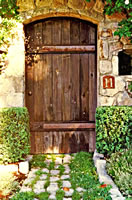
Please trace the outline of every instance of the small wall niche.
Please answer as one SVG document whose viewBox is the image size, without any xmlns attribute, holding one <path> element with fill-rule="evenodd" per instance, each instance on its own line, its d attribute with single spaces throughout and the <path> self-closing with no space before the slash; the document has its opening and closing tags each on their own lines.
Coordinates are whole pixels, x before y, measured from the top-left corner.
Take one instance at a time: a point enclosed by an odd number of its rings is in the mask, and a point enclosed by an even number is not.
<svg viewBox="0 0 132 200">
<path fill-rule="evenodd" d="M 124 50 L 120 52 L 119 53 L 118 55 L 119 61 L 118 69 L 119 75 L 123 76 L 121 75 L 132 75 L 132 50 Z"/>
</svg>

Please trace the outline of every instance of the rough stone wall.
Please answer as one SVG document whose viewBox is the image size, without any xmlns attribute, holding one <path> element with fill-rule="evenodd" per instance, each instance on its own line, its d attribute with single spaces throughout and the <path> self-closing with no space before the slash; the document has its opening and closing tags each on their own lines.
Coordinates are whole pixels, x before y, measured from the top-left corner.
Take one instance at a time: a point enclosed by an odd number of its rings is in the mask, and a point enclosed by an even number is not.
<svg viewBox="0 0 132 200">
<path fill-rule="evenodd" d="M 126 48 L 132 49 L 132 45 L 127 45 L 125 40 L 123 41 L 119 41 L 119 38 L 114 36 L 113 34 L 117 26 L 118 20 L 120 20 L 122 16 L 116 14 L 111 17 L 103 16 L 103 5 L 101 0 L 96 0 L 96 2 L 93 0 L 89 3 L 84 0 L 17 0 L 17 5 L 18 3 L 20 13 L 22 18 L 23 24 L 27 24 L 33 21 L 50 17 L 63 16 L 74 17 L 86 20 L 94 23 L 98 25 L 97 56 L 97 67 L 98 75 L 97 82 L 98 90 L 97 94 L 98 100 L 98 105 L 132 105 L 132 99 L 125 90 L 125 86 L 128 80 L 132 80 L 132 76 L 118 76 L 118 52 Z M 9 50 L 8 59 L 8 66 L 4 73 L 0 76 L 0 107 L 11 106 L 24 106 L 25 74 L 25 59 L 23 29 L 20 23 L 16 33 L 17 36 Z M 103 89 L 103 84 L 102 79 L 104 75 L 113 75 L 115 78 L 115 89 Z"/>
<path fill-rule="evenodd" d="M 25 64 L 24 48 L 24 44 L 23 25 L 21 24 L 17 24 L 16 31 L 16 35 L 12 42 L 12 44 L 9 49 L 7 57 L 8 59 L 6 68 L 0 76 L 0 107 L 20 107 L 24 106 L 24 83 L 25 69 L 24 62 Z"/>
<path fill-rule="evenodd" d="M 117 26 L 117 22 L 110 22 L 106 21 L 99 24 L 98 35 L 98 48 L 99 46 L 98 52 L 99 56 L 98 65 L 99 72 L 98 77 L 98 101 L 99 105 L 104 105 L 102 106 L 109 105 L 132 105 L 132 99 L 128 94 L 125 88 L 127 86 L 127 82 L 132 80 L 132 75 L 123 76 L 119 76 L 118 71 L 118 61 L 119 63 L 118 57 L 118 53 L 124 49 L 132 49 L 132 45 L 130 44 L 126 44 L 130 42 L 123 39 L 120 42 L 118 36 L 113 36 L 115 30 Z M 103 89 L 103 76 L 106 75 L 111 75 L 115 77 L 115 88 L 113 89 Z"/>
</svg>

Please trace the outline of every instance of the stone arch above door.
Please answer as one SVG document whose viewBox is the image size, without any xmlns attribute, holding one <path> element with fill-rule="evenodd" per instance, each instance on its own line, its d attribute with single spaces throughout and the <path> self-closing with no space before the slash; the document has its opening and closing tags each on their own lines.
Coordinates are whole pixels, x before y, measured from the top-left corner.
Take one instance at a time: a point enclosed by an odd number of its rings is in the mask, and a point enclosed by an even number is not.
<svg viewBox="0 0 132 200">
<path fill-rule="evenodd" d="M 48 0 L 50 1 L 44 0 L 35 0 L 37 1 L 32 0 L 28 1 L 29 0 L 17 0 L 17 4 L 19 7 L 20 14 L 22 18 L 24 24 L 27 24 L 34 21 L 47 18 L 50 17 L 55 17 L 59 16 L 64 17 L 75 17 L 81 19 L 82 19 L 93 22 L 93 23 L 97 24 L 102 21 L 103 21 L 104 17 L 103 12 L 103 8 L 104 6 L 101 0 L 97 0 L 96 3 L 94 0 L 90 0 L 92 1 L 90 3 L 85 0 Z"/>
</svg>

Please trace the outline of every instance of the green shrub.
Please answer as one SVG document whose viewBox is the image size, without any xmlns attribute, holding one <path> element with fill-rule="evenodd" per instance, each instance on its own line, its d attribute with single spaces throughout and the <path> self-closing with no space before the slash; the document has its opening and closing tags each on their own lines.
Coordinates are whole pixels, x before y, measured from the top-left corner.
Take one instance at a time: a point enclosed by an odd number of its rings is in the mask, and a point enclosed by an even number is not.
<svg viewBox="0 0 132 200">
<path fill-rule="evenodd" d="M 12 196 L 11 200 L 33 200 L 35 196 L 36 195 L 32 192 L 21 192 L 19 193 L 17 193 L 13 198 Z"/>
<path fill-rule="evenodd" d="M 132 140 L 132 107 L 124 106 L 111 106 L 109 107 L 98 107 L 96 111 L 96 147 L 98 152 L 109 155 L 112 153 L 120 151 L 123 149 L 125 149 L 130 148 L 130 147 Z"/>
<path fill-rule="evenodd" d="M 112 177 L 114 181 L 119 188 L 123 195 L 127 197 L 132 199 L 132 149 L 128 149 L 130 150 L 125 150 L 122 152 L 115 153 L 111 155 L 110 159 L 107 160 L 107 164 L 106 166 L 108 174 Z"/>
<path fill-rule="evenodd" d="M 28 154 L 30 149 L 29 140 L 29 135 L 30 137 L 29 130 L 29 117 L 28 112 L 26 108 L 2 108 L 4 109 L 0 109 L 0 163 L 7 163 L 16 162 L 20 160 L 24 160 L 24 157 Z"/>
</svg>

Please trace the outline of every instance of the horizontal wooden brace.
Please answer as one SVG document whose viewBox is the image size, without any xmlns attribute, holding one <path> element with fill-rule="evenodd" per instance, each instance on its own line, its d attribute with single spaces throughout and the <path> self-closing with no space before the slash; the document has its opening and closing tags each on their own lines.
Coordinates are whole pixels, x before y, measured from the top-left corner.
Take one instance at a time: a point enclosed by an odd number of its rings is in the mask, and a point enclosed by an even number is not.
<svg viewBox="0 0 132 200">
<path fill-rule="evenodd" d="M 52 124 L 41 122 L 30 122 L 30 125 L 31 131 L 42 131 L 55 130 L 59 131 L 60 130 L 79 130 L 84 129 L 82 130 L 87 129 L 95 129 L 95 123 L 52 123 Z"/>
<path fill-rule="evenodd" d="M 28 49 L 28 51 L 26 52 L 31 53 L 41 53 L 56 52 L 94 52 L 95 50 L 95 45 L 89 45 L 85 46 L 87 45 L 83 46 L 85 45 L 82 45 L 78 46 L 44 46 L 39 48 L 41 49 L 33 50 Z"/>
</svg>

